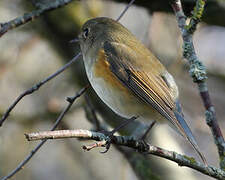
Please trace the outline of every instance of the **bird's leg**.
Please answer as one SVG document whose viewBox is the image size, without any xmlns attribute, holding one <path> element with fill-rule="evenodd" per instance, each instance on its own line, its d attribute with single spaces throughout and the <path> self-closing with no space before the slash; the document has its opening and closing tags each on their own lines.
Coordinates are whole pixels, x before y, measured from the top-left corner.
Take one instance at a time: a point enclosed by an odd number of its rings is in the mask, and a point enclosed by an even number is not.
<svg viewBox="0 0 225 180">
<path fill-rule="evenodd" d="M 118 131 L 124 127 L 138 118 L 138 116 L 135 116 L 131 117 L 132 118 L 126 120 L 117 127 L 110 132 L 110 136 L 111 136 Z"/>
<path fill-rule="evenodd" d="M 144 141 L 146 138 L 148 134 L 154 125 L 155 125 L 156 121 L 153 121 L 148 127 L 144 134 L 140 137 L 141 138 L 139 139 Z"/>
<path fill-rule="evenodd" d="M 146 131 L 144 133 L 140 138 L 140 139 L 138 140 L 142 142 L 144 146 L 142 147 L 146 147 L 147 146 L 147 142 L 145 140 L 148 134 L 154 125 L 155 125 L 156 121 L 153 121 L 148 127 Z M 144 154 L 142 155 L 148 154 L 145 152 L 145 148 L 143 152 L 143 150 L 139 150 L 137 151 Z"/>
<path fill-rule="evenodd" d="M 105 153 L 109 150 L 113 137 L 114 133 L 115 133 L 120 130 L 120 129 L 124 127 L 138 118 L 138 116 L 135 116 L 131 117 L 132 118 L 126 120 L 117 127 L 111 131 L 109 132 L 104 132 L 108 137 L 106 148 L 106 150 L 100 153 Z"/>
</svg>

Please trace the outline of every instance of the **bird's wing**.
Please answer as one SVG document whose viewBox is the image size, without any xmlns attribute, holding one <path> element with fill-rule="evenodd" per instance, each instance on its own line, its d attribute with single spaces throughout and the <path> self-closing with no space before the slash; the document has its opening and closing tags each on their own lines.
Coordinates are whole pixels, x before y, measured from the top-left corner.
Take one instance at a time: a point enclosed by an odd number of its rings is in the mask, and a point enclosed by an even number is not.
<svg viewBox="0 0 225 180">
<path fill-rule="evenodd" d="M 172 91 L 169 86 L 168 83 L 163 75 L 163 70 L 165 70 L 161 64 L 157 62 L 158 63 L 158 67 L 155 67 L 153 61 L 157 61 L 156 58 L 151 55 L 147 57 L 135 51 L 132 51 L 132 49 L 124 44 L 114 42 L 112 43 L 106 41 L 103 47 L 106 58 L 110 65 L 110 68 L 113 74 L 129 89 L 138 97 L 151 106 L 155 109 L 171 123 L 179 133 L 187 139 L 205 162 L 205 158 L 200 152 L 194 137 L 191 132 L 183 117 L 182 112 L 180 108 L 179 102 L 174 99 Z M 150 57 L 156 59 L 147 59 Z M 142 61 L 141 65 L 138 61 Z"/>
<path fill-rule="evenodd" d="M 157 110 L 160 114 L 170 121 L 173 125 L 177 124 L 175 116 L 173 112 L 176 107 L 175 103 L 172 96 L 172 92 L 163 78 L 160 71 L 155 68 L 154 70 L 150 69 L 147 71 L 145 71 L 146 68 L 140 66 L 135 62 L 134 57 L 138 61 L 142 59 L 148 57 L 143 57 L 142 55 L 136 54 L 127 46 L 123 44 L 118 43 L 114 43 L 104 42 L 104 51 L 106 58 L 110 65 L 110 68 L 113 73 L 127 88 L 131 90 L 134 94 Z M 151 59 L 145 59 L 146 64 L 143 66 L 147 66 L 149 62 L 150 64 Z"/>
</svg>

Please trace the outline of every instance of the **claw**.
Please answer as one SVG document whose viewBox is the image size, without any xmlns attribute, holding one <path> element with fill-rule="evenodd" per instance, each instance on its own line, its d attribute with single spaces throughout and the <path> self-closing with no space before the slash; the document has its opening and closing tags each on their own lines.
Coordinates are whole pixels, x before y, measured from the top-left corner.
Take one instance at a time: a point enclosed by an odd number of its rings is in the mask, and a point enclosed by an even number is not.
<svg viewBox="0 0 225 180">
<path fill-rule="evenodd" d="M 107 153 L 110 148 L 111 144 L 112 143 L 108 143 L 106 146 L 106 147 L 105 151 L 100 151 L 100 153 L 105 154 L 103 153 Z"/>
<path fill-rule="evenodd" d="M 110 148 L 112 140 L 112 136 L 111 135 L 109 136 L 108 137 L 107 143 L 106 141 L 105 151 L 100 151 L 100 153 L 105 154 L 103 153 L 107 153 Z"/>
</svg>

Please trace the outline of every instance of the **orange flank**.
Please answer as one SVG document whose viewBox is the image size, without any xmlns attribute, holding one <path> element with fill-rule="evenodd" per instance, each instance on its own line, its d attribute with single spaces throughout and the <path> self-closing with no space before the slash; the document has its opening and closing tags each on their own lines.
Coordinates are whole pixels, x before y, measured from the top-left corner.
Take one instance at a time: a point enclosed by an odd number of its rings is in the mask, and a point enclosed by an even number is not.
<svg viewBox="0 0 225 180">
<path fill-rule="evenodd" d="M 94 74 L 96 77 L 103 78 L 107 84 L 108 84 L 110 88 L 114 88 L 122 92 L 127 95 L 131 95 L 131 91 L 124 86 L 111 71 L 110 69 L 110 65 L 106 58 L 106 57 L 105 53 L 103 49 L 101 49 L 98 54 L 97 61 L 95 64 L 94 70 Z"/>
</svg>

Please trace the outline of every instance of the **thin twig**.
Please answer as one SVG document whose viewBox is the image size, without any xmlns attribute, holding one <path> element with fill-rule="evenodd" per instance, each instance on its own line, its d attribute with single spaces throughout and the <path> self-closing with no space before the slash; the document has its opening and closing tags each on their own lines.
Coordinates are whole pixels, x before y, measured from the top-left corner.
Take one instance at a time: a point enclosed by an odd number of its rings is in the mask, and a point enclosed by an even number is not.
<svg viewBox="0 0 225 180">
<path fill-rule="evenodd" d="M 91 139 L 92 135 L 91 131 L 87 130 L 77 129 L 79 130 L 63 130 L 49 131 L 45 131 L 33 133 L 25 134 L 25 136 L 28 141 L 32 141 L 48 139 L 56 139 L 73 138 L 80 138 Z M 98 137 L 100 135 L 99 133 Z"/>
<path fill-rule="evenodd" d="M 179 27 L 182 35 L 183 41 L 183 48 L 184 50 L 183 55 L 188 61 L 190 65 L 190 69 L 189 73 L 193 80 L 198 85 L 200 94 L 206 110 L 206 121 L 212 132 L 214 139 L 215 143 L 217 146 L 218 152 L 220 159 L 220 167 L 225 170 L 225 143 L 224 138 L 221 131 L 216 118 L 214 106 L 212 104 L 208 89 L 206 82 L 207 77 L 206 74 L 206 68 L 199 59 L 196 54 L 195 49 L 193 43 L 193 34 L 195 31 L 198 23 L 199 23 L 203 13 L 206 1 L 207 0 L 197 0 L 196 5 L 194 9 L 193 14 L 188 25 L 186 22 L 186 17 L 184 14 L 180 0 L 173 0 L 172 7 L 176 16 Z"/>
<path fill-rule="evenodd" d="M 195 160 L 194 158 L 179 154 L 173 151 L 169 151 L 146 143 L 142 140 L 138 140 L 131 136 L 117 136 L 113 135 L 111 138 L 111 143 L 114 144 L 122 146 L 126 146 L 134 149 L 139 151 L 140 152 L 146 154 L 151 154 L 162 157 L 169 160 L 176 162 L 179 166 L 185 166 L 198 171 L 206 175 L 219 179 L 225 179 L 225 171 L 222 170 L 212 166 L 208 166 L 208 167 L 201 163 Z M 27 140 L 31 141 L 44 139 L 48 139 L 71 138 L 79 138 L 92 140 L 99 141 L 90 145 L 84 145 L 83 148 L 85 150 L 90 150 L 97 147 L 106 147 L 109 139 L 109 137 L 103 133 L 92 131 L 79 129 L 77 130 L 67 130 L 51 131 L 47 131 L 35 133 L 26 134 L 26 136 Z"/>
<path fill-rule="evenodd" d="M 23 168 L 29 161 L 34 155 L 42 146 L 48 140 L 46 139 L 45 139 L 40 142 L 30 153 L 17 167 L 6 176 L 1 179 L 2 180 L 6 180 L 12 177 L 13 176 Z M 52 132 L 56 129 L 58 125 L 61 121 L 72 105 L 77 98 L 79 97 L 87 90 L 88 86 L 87 86 L 83 88 L 79 91 L 79 92 L 75 94 L 75 96 L 67 98 L 67 100 L 69 103 L 67 106 L 61 113 L 55 122 L 50 132 Z"/>
<path fill-rule="evenodd" d="M 73 63 L 78 59 L 81 54 L 82 53 L 78 53 L 78 55 L 77 55 L 71 60 L 57 71 L 56 72 L 45 79 L 34 85 L 34 86 L 27 90 L 17 97 L 17 98 L 13 103 L 7 110 L 3 115 L 1 119 L 0 120 L 0 128 L 2 125 L 6 119 L 10 114 L 10 113 L 20 100 L 27 95 L 31 94 L 39 89 L 42 85 L 46 83 L 61 73 L 66 69 Z"/>
<path fill-rule="evenodd" d="M 96 142 L 92 144 L 88 145 L 86 145 L 82 146 L 83 150 L 89 151 L 97 147 L 106 147 L 107 145 L 107 141 L 103 140 L 103 141 Z"/>
<path fill-rule="evenodd" d="M 119 21 L 123 16 L 129 8 L 134 2 L 136 0 L 131 0 L 127 6 L 125 8 L 120 15 L 116 20 L 117 21 Z"/>
<path fill-rule="evenodd" d="M 43 14 L 49 11 L 51 11 L 57 9 L 66 5 L 71 2 L 73 1 L 71 0 L 61 0 L 59 1 L 55 1 L 51 3 L 46 4 L 39 7 L 39 9 L 32 11 L 28 13 L 26 13 L 22 16 L 18 17 L 14 19 L 4 23 L 0 23 L 0 37 L 4 35 L 7 32 L 12 29 L 16 28 L 29 22 L 34 20 L 35 19 L 39 17 Z M 124 10 L 117 19 L 117 21 L 119 21 L 128 9 L 133 3 L 136 0 L 131 0 L 129 4 L 128 4 Z"/>
<path fill-rule="evenodd" d="M 8 31 L 15 28 L 27 23 L 28 22 L 32 21 L 43 14 L 44 13 L 61 7 L 71 2 L 73 0 L 62 0 L 58 1 L 54 1 L 53 3 L 49 3 L 42 7 L 38 9 L 28 13 L 26 13 L 22 16 L 16 18 L 8 22 L 4 23 L 0 23 L 0 37 Z"/>
</svg>

